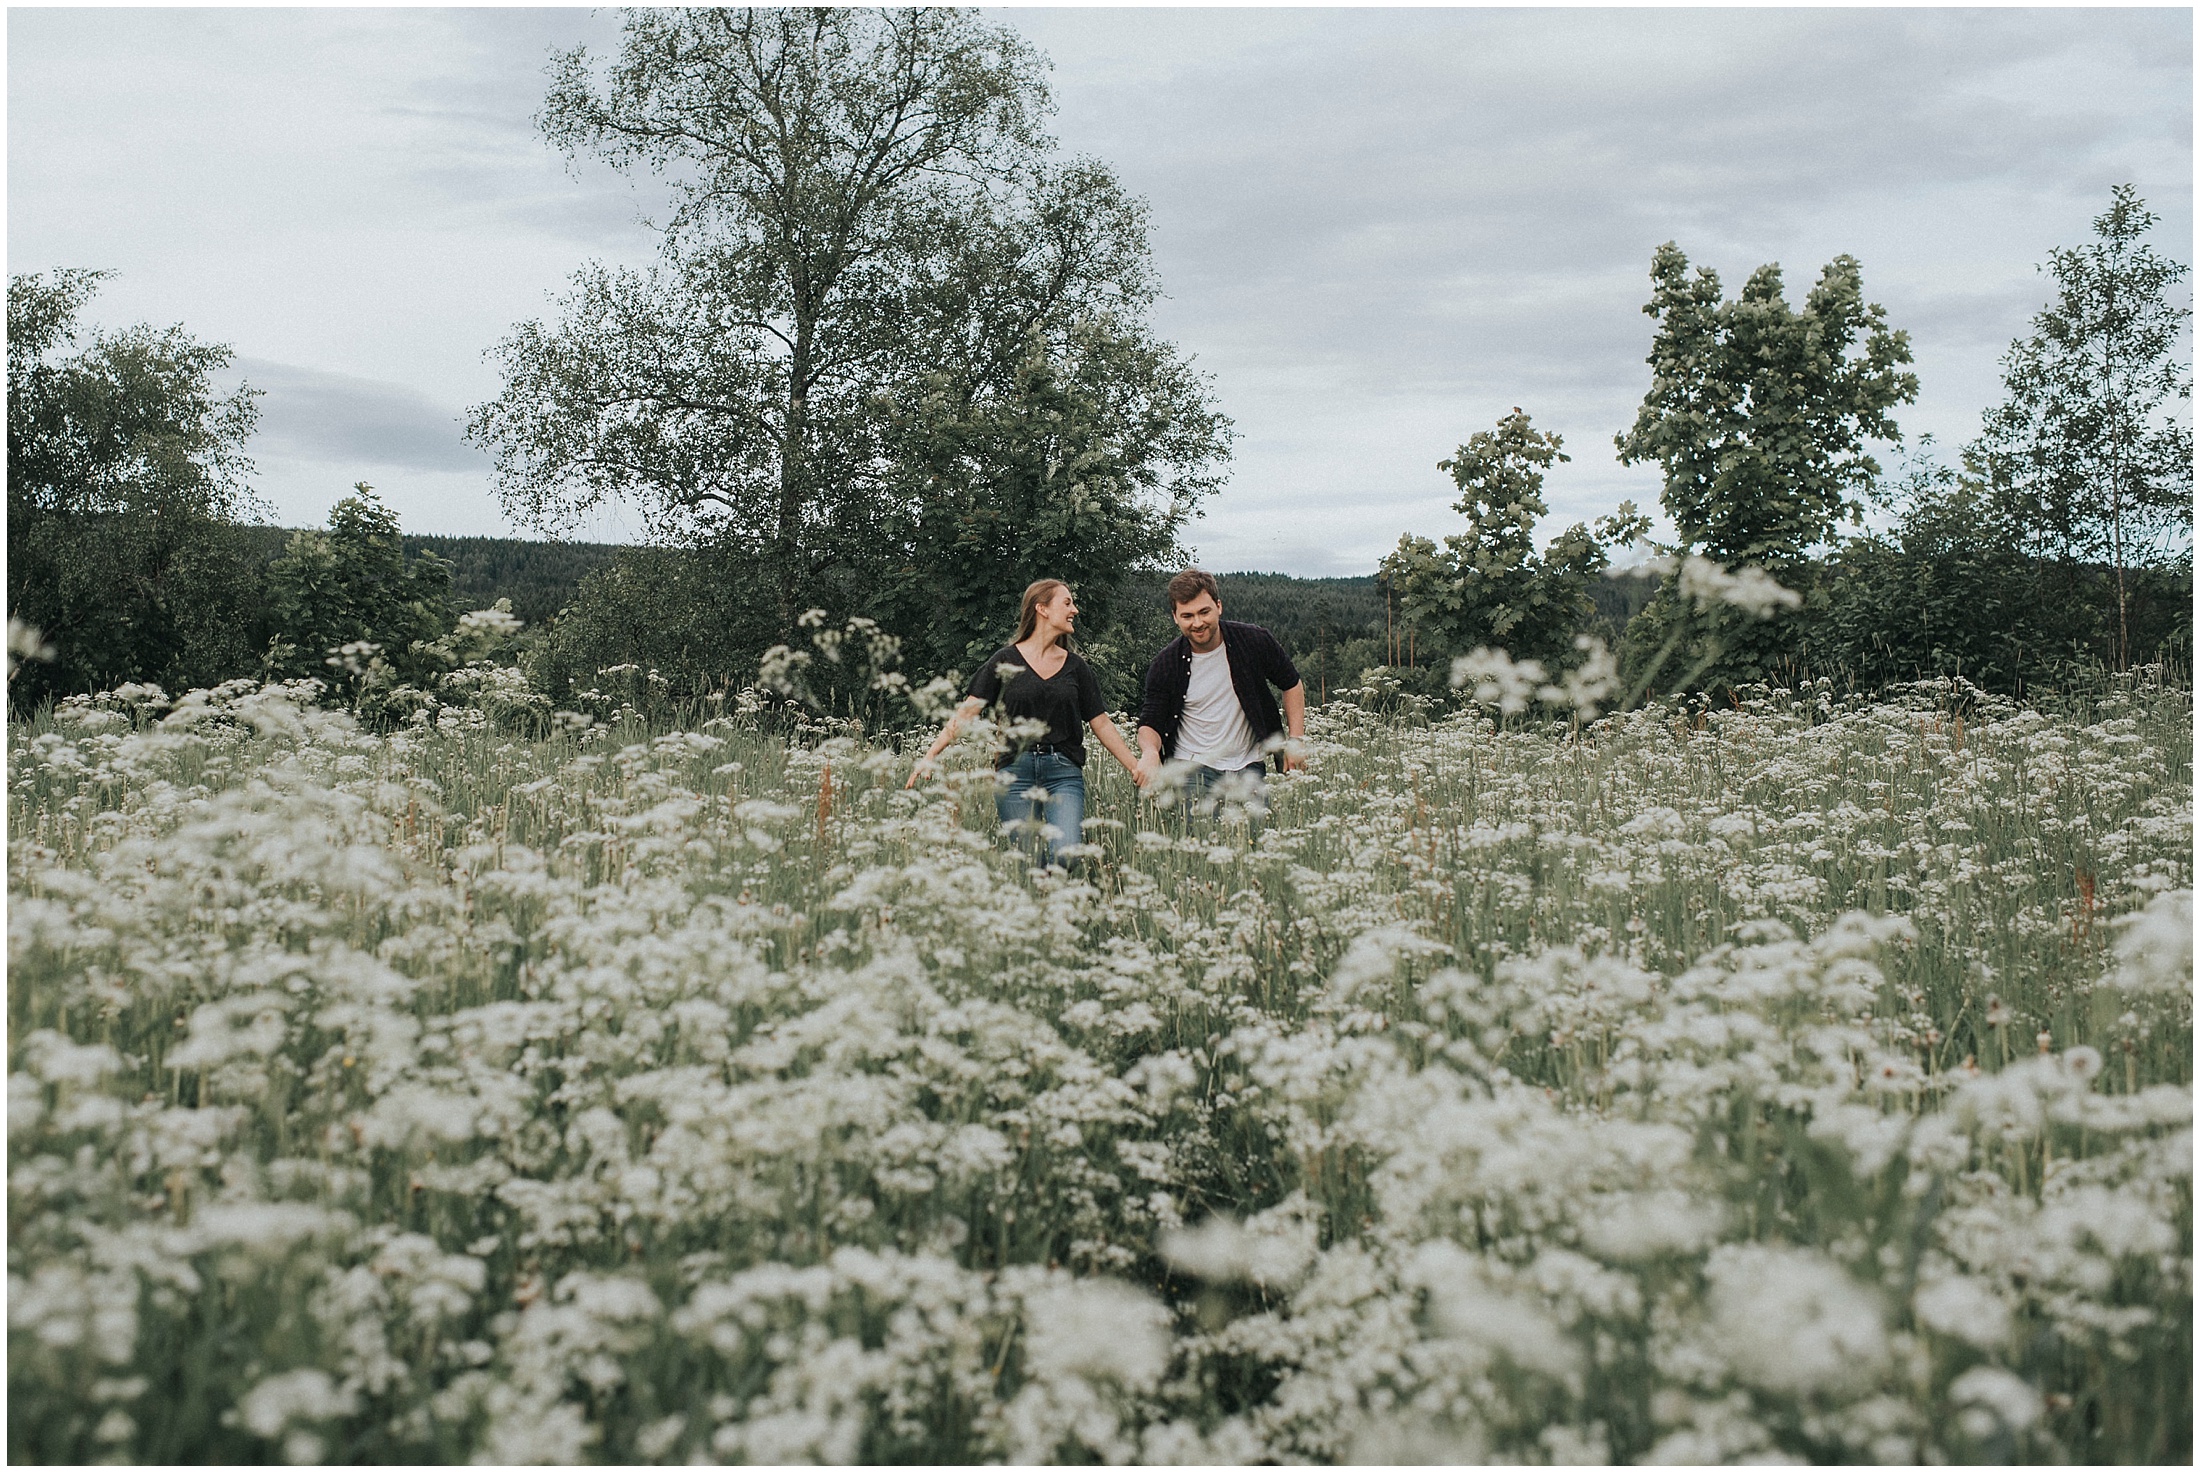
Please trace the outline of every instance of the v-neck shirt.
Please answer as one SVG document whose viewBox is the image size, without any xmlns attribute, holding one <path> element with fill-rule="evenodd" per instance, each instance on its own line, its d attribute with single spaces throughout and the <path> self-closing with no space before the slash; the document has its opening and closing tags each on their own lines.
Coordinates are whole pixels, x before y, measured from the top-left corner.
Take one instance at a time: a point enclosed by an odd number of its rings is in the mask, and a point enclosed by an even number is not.
<svg viewBox="0 0 2200 1473">
<path fill-rule="evenodd" d="M 1046 745 L 1081 768 L 1087 758 L 1082 736 L 1086 722 L 1106 712 L 1105 704 L 1090 666 L 1075 651 L 1065 651 L 1062 666 L 1052 677 L 1041 677 L 1012 643 L 987 658 L 970 681 L 965 693 L 998 708 L 998 718 L 1005 727 L 1020 718 L 1046 722 L 1046 735 L 1021 742 L 1012 740 L 1008 750 L 996 758 L 996 766 L 1003 766 L 1032 745 Z"/>
</svg>

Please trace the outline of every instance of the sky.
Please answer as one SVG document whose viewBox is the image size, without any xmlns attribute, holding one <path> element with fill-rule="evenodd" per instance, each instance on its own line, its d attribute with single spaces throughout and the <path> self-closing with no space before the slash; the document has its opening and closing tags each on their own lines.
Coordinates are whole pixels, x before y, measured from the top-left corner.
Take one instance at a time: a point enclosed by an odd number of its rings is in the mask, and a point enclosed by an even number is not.
<svg viewBox="0 0 2200 1473">
<path fill-rule="evenodd" d="M 1185 538 L 1208 568 L 1324 576 L 1369 573 L 1401 535 L 1457 531 L 1456 490 L 1435 463 L 1516 406 L 1563 436 L 1571 460 L 1550 473 L 1545 534 L 1631 499 L 1654 510 L 1655 468 L 1619 466 L 1612 446 L 1648 389 L 1648 263 L 1668 239 L 1735 289 L 1757 265 L 1778 261 L 1796 302 L 1836 254 L 1860 259 L 1865 291 L 1912 340 L 1921 394 L 1896 416 L 1911 446 L 1925 433 L 1952 452 L 1999 396 L 1999 358 L 2047 300 L 2047 251 L 2085 242 L 2115 183 L 2132 182 L 2161 218 L 2153 244 L 2192 261 L 2193 21 L 2191 9 L 1000 9 L 988 10 L 1048 55 L 1062 151 L 1104 159 L 1149 207 L 1154 258 L 1165 293 L 1152 324 L 1206 371 L 1239 436 L 1228 479 Z M 274 521 L 310 526 L 364 479 L 419 533 L 534 536 L 503 513 L 488 458 L 460 434 L 466 409 L 499 391 L 491 347 L 520 321 L 550 315 L 568 277 L 589 260 L 644 266 L 654 253 L 651 189 L 595 163 L 570 166 L 533 129 L 553 48 L 616 49 L 617 14 L 583 9 L 15 9 L 6 11 L 8 271 L 85 265 L 116 271 L 85 315 L 98 326 L 173 322 L 236 351 L 236 373 L 263 392 L 254 485 Z M 640 519 L 613 512 L 582 535 L 628 541 Z"/>
</svg>

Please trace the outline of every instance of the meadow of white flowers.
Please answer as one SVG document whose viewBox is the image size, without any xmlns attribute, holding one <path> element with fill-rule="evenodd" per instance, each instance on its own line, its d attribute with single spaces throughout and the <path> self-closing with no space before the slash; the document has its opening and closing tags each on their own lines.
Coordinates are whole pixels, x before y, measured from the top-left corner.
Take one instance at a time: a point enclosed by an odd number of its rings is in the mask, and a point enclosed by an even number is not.
<svg viewBox="0 0 2200 1473">
<path fill-rule="evenodd" d="M 741 716 L 670 732 L 619 721 L 529 741 L 472 705 L 377 734 L 287 688 L 238 684 L 179 698 L 130 687 L 11 728 L 9 743 L 9 1454 L 17 1460 L 1691 1461 L 2189 1458 L 2192 1408 L 2192 852 L 2190 692 L 2141 676 L 2058 716 L 1939 684 L 1868 703 L 1809 688 L 1714 710 L 1645 709 L 1572 729 L 1463 715 L 1431 722 L 1332 704 L 1311 720 L 1312 771 L 1281 781 L 1258 829 L 1157 808 L 1094 764 L 1090 855 L 1076 874 L 1038 873 L 999 840 L 980 756 L 942 784 L 904 792 L 907 758 L 831 730 L 772 732 Z"/>
</svg>

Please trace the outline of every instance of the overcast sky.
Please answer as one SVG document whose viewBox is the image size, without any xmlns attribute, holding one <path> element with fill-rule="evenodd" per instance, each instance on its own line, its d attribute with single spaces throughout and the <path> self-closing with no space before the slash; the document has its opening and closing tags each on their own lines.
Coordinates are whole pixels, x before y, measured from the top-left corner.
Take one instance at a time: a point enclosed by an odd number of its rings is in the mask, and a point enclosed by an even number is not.
<svg viewBox="0 0 2200 1473">
<path fill-rule="evenodd" d="M 1453 531 L 1455 490 L 1434 463 L 1516 404 L 1564 435 L 1570 455 L 1547 485 L 1556 526 L 1657 497 L 1653 471 L 1616 465 L 1611 446 L 1647 387 L 1647 265 L 1669 238 L 1736 288 L 1759 263 L 1781 262 L 1796 301 L 1835 254 L 1859 257 L 1867 295 L 1912 335 L 1923 393 L 1900 424 L 1960 444 L 1998 394 L 1998 357 L 2044 302 L 2047 249 L 2082 243 L 2115 182 L 2133 181 L 2161 217 L 2156 247 L 2191 261 L 2193 13 L 2188 9 L 1943 10 L 1055 9 L 995 9 L 1051 58 L 1062 147 L 1106 160 L 1149 205 L 1164 300 L 1155 325 L 1206 369 L 1241 434 L 1230 480 L 1189 535 L 1209 567 L 1316 575 L 1369 572 L 1402 532 Z M 510 535 L 484 456 L 460 438 L 462 412 L 499 387 L 485 348 L 549 301 L 584 260 L 645 263 L 653 248 L 635 187 L 600 165 L 569 171 L 532 130 L 552 46 L 616 46 L 617 15 L 579 9 L 8 10 L 8 270 L 101 266 L 118 271 L 88 313 L 103 326 L 151 320 L 234 346 L 245 378 L 264 390 L 256 485 L 279 522 L 314 525 L 355 480 L 372 481 L 413 531 Z"/>
</svg>

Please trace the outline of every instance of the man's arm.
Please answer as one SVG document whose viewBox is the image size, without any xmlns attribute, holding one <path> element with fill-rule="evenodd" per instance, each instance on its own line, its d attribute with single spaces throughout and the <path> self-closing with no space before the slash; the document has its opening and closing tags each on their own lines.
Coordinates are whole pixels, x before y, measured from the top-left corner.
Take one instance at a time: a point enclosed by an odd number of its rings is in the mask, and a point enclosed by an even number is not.
<svg viewBox="0 0 2200 1473">
<path fill-rule="evenodd" d="M 1162 683 L 1167 678 L 1164 667 L 1170 645 L 1150 663 L 1143 686 L 1137 737 L 1141 755 L 1133 778 L 1142 789 L 1153 781 L 1163 760 L 1165 743 L 1158 727 L 1166 718 L 1167 701 L 1162 692 Z"/>
<path fill-rule="evenodd" d="M 1261 653 L 1264 679 L 1279 690 L 1287 737 L 1295 744 L 1304 737 L 1305 689 L 1303 680 L 1280 641 L 1269 631 L 1262 629 Z M 1305 764 L 1301 757 L 1286 750 L 1283 760 L 1283 771 L 1304 770 Z"/>
<path fill-rule="evenodd" d="M 1306 702 L 1304 682 L 1301 680 L 1281 693 L 1281 701 L 1288 737 L 1295 746 L 1304 736 Z M 1302 757 L 1287 747 L 1283 759 L 1284 771 L 1303 770 L 1306 765 Z"/>
<path fill-rule="evenodd" d="M 1262 651 L 1264 668 L 1262 672 L 1269 684 L 1284 692 L 1302 686 L 1302 678 L 1281 642 L 1270 632 L 1264 629 L 1260 633 L 1264 636 Z M 1303 689 L 1301 695 L 1303 708 Z"/>
<path fill-rule="evenodd" d="M 1151 730 L 1155 735 L 1155 751 L 1159 750 L 1158 728 L 1166 718 L 1167 701 L 1162 692 L 1162 684 L 1165 678 L 1164 665 L 1168 652 L 1166 647 L 1150 664 L 1142 686 L 1139 722 L 1142 743 L 1146 733 Z"/>
</svg>

